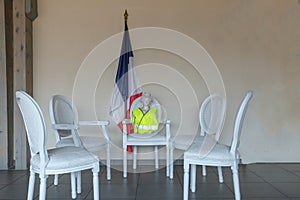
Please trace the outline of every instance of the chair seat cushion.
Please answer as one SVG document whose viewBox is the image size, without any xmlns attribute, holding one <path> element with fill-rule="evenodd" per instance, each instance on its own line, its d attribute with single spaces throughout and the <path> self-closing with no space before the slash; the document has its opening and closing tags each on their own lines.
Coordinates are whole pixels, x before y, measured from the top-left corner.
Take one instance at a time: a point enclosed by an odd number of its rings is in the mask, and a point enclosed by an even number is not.
<svg viewBox="0 0 300 200">
<path fill-rule="evenodd" d="M 107 143 L 106 139 L 102 137 L 85 136 L 81 136 L 80 138 L 82 142 L 84 147 L 89 151 L 94 152 L 101 150 L 106 147 Z M 73 138 L 64 138 L 66 139 L 61 139 L 58 143 L 57 141 L 56 147 L 63 147 L 70 146 L 74 146 L 74 143 Z"/>
<path fill-rule="evenodd" d="M 188 159 L 191 163 L 202 165 L 206 165 L 217 166 L 219 165 L 224 166 L 228 166 L 232 165 L 233 161 L 235 160 L 234 156 L 230 153 L 230 148 L 229 146 L 217 143 L 209 153 L 208 155 L 203 158 L 200 158 L 200 155 L 199 155 L 202 142 L 201 144 L 194 142 L 191 146 L 184 154 L 184 159 Z"/>
<path fill-rule="evenodd" d="M 166 136 L 162 134 L 157 134 L 152 137 L 142 138 L 144 137 L 135 137 L 134 134 L 129 134 L 127 137 L 127 144 L 131 144 L 138 143 L 139 146 L 146 145 L 158 145 L 160 144 L 165 145 L 167 141 L 166 138 Z"/>
<path fill-rule="evenodd" d="M 133 133 L 129 135 L 132 137 L 139 138 L 140 139 L 145 138 L 143 139 L 148 138 L 150 138 L 155 136 L 160 133 L 156 132 L 151 132 L 149 133 L 141 134 L 137 133 Z"/>
<path fill-rule="evenodd" d="M 99 161 L 96 156 L 86 150 L 86 149 L 78 147 L 72 146 L 74 147 L 64 147 L 52 149 L 48 150 L 48 154 L 49 160 L 46 166 L 46 174 L 55 174 L 66 173 L 74 171 L 78 171 L 83 170 L 85 166 L 89 166 L 95 163 L 99 162 Z M 40 156 L 41 155 L 37 154 L 31 158 L 31 165 L 34 171 L 39 172 L 40 164 Z M 80 168 L 77 167 L 80 166 Z"/>
</svg>

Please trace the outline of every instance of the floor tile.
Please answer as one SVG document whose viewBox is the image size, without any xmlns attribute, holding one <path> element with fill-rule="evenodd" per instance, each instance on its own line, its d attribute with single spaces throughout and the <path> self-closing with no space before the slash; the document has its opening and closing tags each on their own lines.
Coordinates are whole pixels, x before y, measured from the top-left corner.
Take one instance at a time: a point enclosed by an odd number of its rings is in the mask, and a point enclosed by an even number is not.
<svg viewBox="0 0 300 200">
<path fill-rule="evenodd" d="M 266 198 L 262 197 L 263 198 L 258 197 L 256 198 L 243 198 L 243 200 L 292 200 L 290 198 L 278 197 L 279 198 L 274 197 L 270 198 Z"/>
<path fill-rule="evenodd" d="M 253 172 L 274 172 L 272 173 L 278 172 L 278 173 L 286 171 L 285 169 L 284 169 L 280 166 L 276 164 L 250 164 L 246 166 L 247 169 Z"/>
<path fill-rule="evenodd" d="M 296 171 L 293 172 L 291 172 L 299 177 L 300 177 L 300 172 Z"/>
<path fill-rule="evenodd" d="M 171 180 L 167 177 L 166 176 L 165 172 L 159 171 L 157 171 L 155 172 L 141 173 L 139 179 L 139 183 L 142 184 L 158 184 L 166 182 L 164 183 L 169 183 L 173 184 L 176 183 L 178 184 L 179 182 L 176 176 L 173 180 Z"/>
<path fill-rule="evenodd" d="M 1 189 L 0 192 L 0 199 L 26 199 L 27 195 L 27 184 L 11 184 L 6 187 Z M 39 196 L 38 195 L 38 187 L 35 187 L 34 196 L 35 197 Z"/>
<path fill-rule="evenodd" d="M 201 183 L 196 185 L 196 192 L 194 193 L 190 191 L 189 192 L 189 198 L 193 199 L 194 198 L 200 199 L 203 198 L 234 198 L 234 196 L 232 192 L 229 187 L 228 188 L 225 184 L 213 183 L 204 183 L 206 184 Z"/>
<path fill-rule="evenodd" d="M 294 173 L 286 171 L 280 171 L 282 172 L 274 171 L 256 171 L 255 174 L 263 179 L 268 182 L 274 183 L 275 182 L 300 182 L 300 177 L 295 175 Z"/>
<path fill-rule="evenodd" d="M 67 199 L 67 198 L 71 199 L 71 184 L 62 184 L 62 183 L 57 186 L 55 186 L 53 185 L 47 188 L 47 195 L 46 193 L 47 199 L 49 198 L 55 199 L 53 198 L 60 199 Z M 82 190 L 81 194 L 78 194 L 78 198 L 76 199 L 84 199 L 92 189 L 92 184 L 82 184 Z"/>
<path fill-rule="evenodd" d="M 268 183 L 240 183 L 240 187 L 241 195 L 243 199 L 246 198 L 286 198 L 286 196 L 280 192 L 275 188 Z M 231 189 L 233 192 L 233 186 L 232 184 L 228 184 L 228 185 Z"/>
<path fill-rule="evenodd" d="M 258 176 L 254 173 L 250 171 L 244 172 L 246 171 L 239 171 L 239 181 L 242 182 L 265 182 L 265 180 Z M 223 173 L 224 182 L 233 182 L 233 180 L 232 173 Z"/>
<path fill-rule="evenodd" d="M 136 194 L 136 191 L 137 185 L 131 184 L 101 184 L 100 187 L 100 199 L 104 198 L 121 198 L 119 199 L 126 198 L 134 198 Z M 91 193 L 90 192 L 89 197 L 92 197 L 93 194 Z"/>
<path fill-rule="evenodd" d="M 292 198 L 296 197 L 300 198 L 300 183 L 272 183 L 273 186 L 285 195 L 289 197 L 290 198 Z"/>
<path fill-rule="evenodd" d="M 289 171 L 295 171 L 300 172 L 300 163 L 282 163 L 277 165 Z"/>
<path fill-rule="evenodd" d="M 180 184 L 172 183 L 151 184 L 146 184 L 140 183 L 137 189 L 137 192 L 136 197 L 140 199 L 145 198 L 149 198 L 151 197 L 155 199 L 162 199 L 171 198 L 176 199 L 174 198 L 181 197 L 182 199 L 182 188 Z"/>
<path fill-rule="evenodd" d="M 139 173 L 127 173 L 127 178 L 123 178 L 123 172 L 118 171 L 114 169 L 111 169 L 111 179 L 109 182 L 106 178 L 106 172 L 102 174 L 101 173 L 100 180 L 99 178 L 100 183 L 106 184 L 113 183 L 122 184 L 120 183 L 136 184 L 138 183 Z"/>
<path fill-rule="evenodd" d="M 0 170 L 0 184 L 7 184 L 11 183 L 24 176 L 28 174 L 27 171 L 21 170 Z"/>
<path fill-rule="evenodd" d="M 111 181 L 106 181 L 106 168 L 102 167 L 99 174 L 100 194 L 100 199 L 145 200 L 152 199 L 165 200 L 177 200 L 182 199 L 183 193 L 183 167 L 174 165 L 174 179 L 170 180 L 165 174 L 166 170 L 165 168 L 154 171 L 153 170 L 146 173 L 128 173 L 128 177 L 124 179 L 122 171 L 119 171 L 113 168 L 111 170 L 112 174 Z M 279 164 L 252 164 L 239 166 L 239 175 L 242 199 L 253 200 L 282 200 L 291 199 L 300 200 L 300 172 L 298 168 L 300 164 L 287 164 L 281 163 Z M 197 166 L 197 189 L 195 193 L 189 192 L 189 199 L 225 199 L 230 200 L 234 198 L 231 168 L 222 168 L 224 183 L 220 184 L 218 181 L 217 167 L 207 167 L 207 176 L 203 178 L 201 166 Z M 0 200 L 19 199 L 26 199 L 27 193 L 29 175 L 28 171 L 1 170 L 0 173 Z M 59 175 L 59 186 L 53 186 L 53 176 L 49 176 L 47 183 L 47 199 L 57 199 L 62 200 L 71 198 L 71 191 L 70 174 Z M 86 199 L 93 199 L 92 173 L 88 170 L 82 172 L 82 194 L 78 195 L 77 199 L 81 200 Z M 37 174 L 35 185 L 35 199 L 38 199 L 39 185 L 39 178 Z M 152 166 L 138 166 L 140 171 L 144 167 L 143 171 L 154 167 Z"/>
</svg>

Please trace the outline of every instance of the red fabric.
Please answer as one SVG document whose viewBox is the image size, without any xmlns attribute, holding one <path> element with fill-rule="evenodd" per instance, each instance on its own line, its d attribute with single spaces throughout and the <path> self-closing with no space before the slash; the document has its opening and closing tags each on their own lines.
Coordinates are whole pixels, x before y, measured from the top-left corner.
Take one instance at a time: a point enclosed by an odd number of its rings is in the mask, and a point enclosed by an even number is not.
<svg viewBox="0 0 300 200">
<path fill-rule="evenodd" d="M 138 93 L 136 94 L 135 94 L 131 96 L 130 95 L 129 102 L 129 108 L 126 113 L 126 119 L 130 119 L 130 109 L 132 104 L 134 100 L 143 95 L 141 94 L 143 93 Z M 134 128 L 132 124 L 127 124 L 127 134 L 135 133 L 134 132 Z M 127 152 L 131 153 L 133 150 L 132 151 L 132 146 L 127 146 Z M 121 121 L 118 125 L 119 127 L 122 131 L 123 133 L 123 125 Z"/>
</svg>

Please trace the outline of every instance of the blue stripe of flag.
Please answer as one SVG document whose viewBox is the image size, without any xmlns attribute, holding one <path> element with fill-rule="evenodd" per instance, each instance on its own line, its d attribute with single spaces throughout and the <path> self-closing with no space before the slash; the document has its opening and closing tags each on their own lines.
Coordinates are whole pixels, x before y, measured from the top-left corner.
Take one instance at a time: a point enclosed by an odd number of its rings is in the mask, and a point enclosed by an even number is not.
<svg viewBox="0 0 300 200">
<path fill-rule="evenodd" d="M 134 56 L 133 55 L 130 39 L 127 23 L 125 20 L 125 29 L 123 37 L 121 52 L 121 54 L 119 60 L 118 68 L 115 81 L 118 87 L 124 102 L 129 97 L 128 90 L 128 74 L 127 74 L 129 67 L 129 58 Z"/>
</svg>

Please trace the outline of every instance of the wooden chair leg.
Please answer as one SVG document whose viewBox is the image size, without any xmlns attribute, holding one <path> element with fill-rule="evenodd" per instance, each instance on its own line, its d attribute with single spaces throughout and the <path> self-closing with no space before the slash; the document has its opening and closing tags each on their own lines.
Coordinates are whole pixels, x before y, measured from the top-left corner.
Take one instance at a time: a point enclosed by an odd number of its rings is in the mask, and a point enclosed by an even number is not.
<svg viewBox="0 0 300 200">
<path fill-rule="evenodd" d="M 31 171 L 30 173 L 29 184 L 28 189 L 27 200 L 32 200 L 33 198 L 34 191 L 35 177 L 35 173 Z"/>
<path fill-rule="evenodd" d="M 158 169 L 159 168 L 158 159 L 158 146 L 156 146 L 154 147 L 155 157 L 155 168 Z"/>
<path fill-rule="evenodd" d="M 125 147 L 123 150 L 123 178 L 127 178 L 127 152 Z"/>
<path fill-rule="evenodd" d="M 206 166 L 204 164 L 202 167 L 202 176 L 206 176 Z"/>
<path fill-rule="evenodd" d="M 183 198 L 184 200 L 188 200 L 188 194 L 189 190 L 188 192 L 189 178 L 189 163 L 186 161 L 184 161 L 184 186 L 183 184 L 184 189 L 183 194 Z"/>
<path fill-rule="evenodd" d="M 196 190 L 196 175 L 197 177 L 196 170 L 196 166 L 195 164 L 191 164 L 191 179 L 190 183 L 191 181 L 190 186 L 190 188 L 192 192 L 195 192 Z"/>
<path fill-rule="evenodd" d="M 136 169 L 137 165 L 137 146 L 133 146 L 133 169 Z"/>
<path fill-rule="evenodd" d="M 75 173 L 77 172 L 72 172 L 71 175 L 71 193 L 72 199 L 75 199 L 76 197 L 76 174 Z"/>
<path fill-rule="evenodd" d="M 240 191 L 239 182 L 239 178 L 237 166 L 233 166 L 232 168 L 231 166 L 233 176 L 234 190 L 235 196 L 235 200 L 240 200 L 241 198 Z"/>
<path fill-rule="evenodd" d="M 93 186 L 94 200 L 99 200 L 99 179 L 98 175 L 99 171 L 99 167 L 99 166 L 92 169 L 93 177 Z"/>
<path fill-rule="evenodd" d="M 77 172 L 76 174 L 77 188 L 77 194 L 81 194 L 81 172 Z"/>
<path fill-rule="evenodd" d="M 111 180 L 111 166 L 110 151 L 110 144 L 107 145 L 107 149 L 106 154 L 107 152 L 106 159 L 107 160 L 106 163 L 107 176 L 107 180 Z"/>
<path fill-rule="evenodd" d="M 223 167 L 219 166 L 216 168 L 218 169 L 219 183 L 223 183 L 223 179 L 222 168 Z"/>
<path fill-rule="evenodd" d="M 39 200 L 45 200 L 46 198 L 46 184 L 47 176 L 43 177 L 40 177 L 40 189 Z"/>
<path fill-rule="evenodd" d="M 174 149 L 173 145 L 171 145 L 170 150 L 170 173 L 169 171 L 170 175 L 169 173 L 170 179 L 173 179 L 174 171 Z"/>
<path fill-rule="evenodd" d="M 54 176 L 54 185 L 57 186 L 58 184 L 58 176 L 60 175 L 56 174 Z"/>
<path fill-rule="evenodd" d="M 167 145 L 166 148 L 166 176 L 170 178 L 171 179 L 173 179 L 173 175 L 171 178 L 170 173 L 170 152 L 169 145 Z"/>
</svg>

